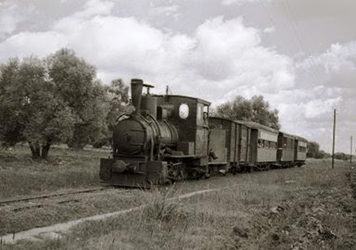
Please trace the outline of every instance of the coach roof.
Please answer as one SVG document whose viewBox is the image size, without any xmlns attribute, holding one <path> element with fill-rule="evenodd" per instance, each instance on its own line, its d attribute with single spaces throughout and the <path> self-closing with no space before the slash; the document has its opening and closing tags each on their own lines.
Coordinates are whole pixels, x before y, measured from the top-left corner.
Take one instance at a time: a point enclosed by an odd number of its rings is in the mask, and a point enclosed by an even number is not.
<svg viewBox="0 0 356 250">
<path fill-rule="evenodd" d="M 249 121 L 238 121 L 236 122 L 244 124 L 251 128 L 256 129 L 264 130 L 274 133 L 279 133 L 279 131 L 258 123 Z"/>
</svg>

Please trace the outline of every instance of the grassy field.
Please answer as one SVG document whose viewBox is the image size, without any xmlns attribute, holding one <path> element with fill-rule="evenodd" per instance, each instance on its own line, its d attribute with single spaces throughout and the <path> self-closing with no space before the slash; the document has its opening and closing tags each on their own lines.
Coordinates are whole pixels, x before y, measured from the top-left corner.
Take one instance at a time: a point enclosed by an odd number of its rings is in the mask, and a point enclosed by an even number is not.
<svg viewBox="0 0 356 250">
<path fill-rule="evenodd" d="M 356 249 L 355 214 L 356 181 L 353 185 L 350 180 L 353 174 L 346 163 L 337 161 L 335 169 L 330 169 L 330 160 L 309 160 L 306 167 L 216 178 L 208 180 L 180 183 L 171 187 L 142 192 L 141 200 L 146 206 L 138 211 L 108 220 L 84 223 L 59 239 L 41 242 L 21 243 L 14 246 L 3 246 L 4 249 L 167 249 L 173 250 L 178 249 L 284 249 L 300 250 L 315 249 Z M 213 192 L 183 200 L 171 199 L 179 194 L 209 188 L 220 188 L 220 191 Z"/>
<path fill-rule="evenodd" d="M 111 151 L 86 149 L 82 151 L 75 151 L 59 146 L 51 148 L 48 161 L 32 161 L 30 151 L 27 145 L 23 146 L 19 145 L 10 150 L 0 149 L 0 199 L 23 195 L 38 194 L 55 191 L 61 189 L 69 189 L 74 188 L 100 186 L 100 181 L 98 176 L 99 168 L 99 159 L 108 157 Z"/>
</svg>

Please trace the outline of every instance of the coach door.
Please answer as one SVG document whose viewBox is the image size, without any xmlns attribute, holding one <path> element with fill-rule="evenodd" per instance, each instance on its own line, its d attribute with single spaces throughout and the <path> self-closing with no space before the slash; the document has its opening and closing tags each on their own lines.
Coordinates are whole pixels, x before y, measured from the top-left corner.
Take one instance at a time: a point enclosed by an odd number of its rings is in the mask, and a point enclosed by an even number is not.
<svg viewBox="0 0 356 250">
<path fill-rule="evenodd" d="M 240 130 L 239 143 L 239 151 L 238 155 L 239 161 L 240 163 L 244 163 L 248 162 L 249 158 L 248 160 L 248 128 L 245 126 L 240 124 L 239 126 Z"/>
<path fill-rule="evenodd" d="M 297 161 L 298 159 L 298 150 L 299 140 L 297 139 L 295 139 L 294 144 L 294 161 Z"/>
<path fill-rule="evenodd" d="M 283 140 L 284 142 L 283 137 L 284 139 L 283 134 L 284 133 L 279 133 L 278 136 L 278 140 L 277 145 L 278 143 L 277 148 L 278 146 L 277 153 L 277 160 L 278 162 L 282 161 L 283 153 L 283 149 L 284 145 Z"/>
<path fill-rule="evenodd" d="M 250 161 L 250 162 L 255 163 L 257 162 L 257 146 L 258 134 L 258 130 L 256 129 L 251 129 L 251 133 L 249 145 Z"/>
</svg>

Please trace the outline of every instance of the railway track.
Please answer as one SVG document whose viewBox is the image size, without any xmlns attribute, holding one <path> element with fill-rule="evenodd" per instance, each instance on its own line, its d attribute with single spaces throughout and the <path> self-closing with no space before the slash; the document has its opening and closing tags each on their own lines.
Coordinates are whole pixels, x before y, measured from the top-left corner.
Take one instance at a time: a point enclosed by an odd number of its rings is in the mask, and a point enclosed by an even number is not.
<svg viewBox="0 0 356 250">
<path fill-rule="evenodd" d="M 142 209 L 149 205 L 146 204 L 141 205 L 108 213 L 94 215 L 78 219 L 65 222 L 43 227 L 38 227 L 34 228 L 24 231 L 0 236 L 0 245 L 11 244 L 16 244 L 19 240 L 23 240 L 36 241 L 46 239 L 59 239 L 73 227 L 78 225 L 84 222 L 91 221 L 98 221 L 107 220 L 114 217 L 122 215 L 131 213 Z M 233 186 L 227 186 L 222 188 L 206 189 L 191 192 L 179 195 L 178 196 L 169 198 L 168 201 L 177 200 L 181 200 L 214 192 L 218 192 L 222 190 L 227 188 L 231 188 Z"/>
<path fill-rule="evenodd" d="M 25 197 L 21 198 L 17 198 L 0 200 L 0 206 L 3 206 L 15 203 L 23 202 L 27 202 L 31 201 L 44 199 L 58 197 L 71 195 L 85 193 L 91 193 L 105 190 L 112 189 L 112 187 L 107 186 L 109 187 L 104 187 L 85 189 L 76 190 L 65 192 L 60 192 L 49 194 L 33 196 Z"/>
</svg>

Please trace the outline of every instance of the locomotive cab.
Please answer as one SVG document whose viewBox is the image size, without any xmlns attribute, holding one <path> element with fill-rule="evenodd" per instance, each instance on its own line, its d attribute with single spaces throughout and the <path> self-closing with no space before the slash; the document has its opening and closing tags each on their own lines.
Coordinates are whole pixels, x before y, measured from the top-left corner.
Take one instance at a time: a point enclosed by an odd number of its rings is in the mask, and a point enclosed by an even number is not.
<svg viewBox="0 0 356 250">
<path fill-rule="evenodd" d="M 197 98 L 175 95 L 167 95 L 163 96 L 157 96 L 158 100 L 158 106 L 164 107 L 170 105 L 171 109 L 169 121 L 178 131 L 179 142 L 177 144 L 177 151 L 181 152 L 185 155 L 193 155 L 196 157 L 207 158 L 207 154 L 208 128 L 208 116 L 210 103 L 206 101 Z"/>
</svg>

